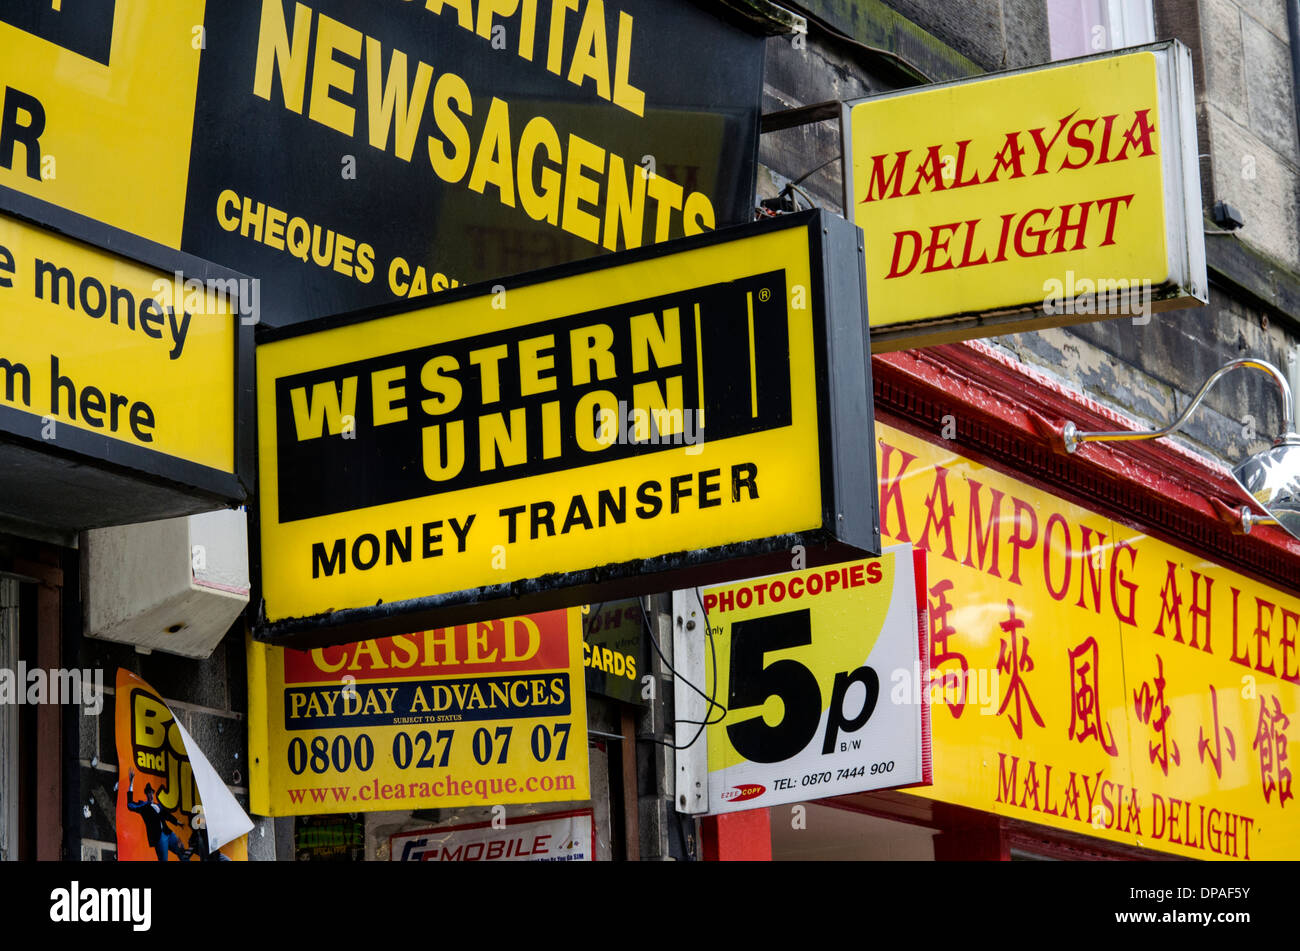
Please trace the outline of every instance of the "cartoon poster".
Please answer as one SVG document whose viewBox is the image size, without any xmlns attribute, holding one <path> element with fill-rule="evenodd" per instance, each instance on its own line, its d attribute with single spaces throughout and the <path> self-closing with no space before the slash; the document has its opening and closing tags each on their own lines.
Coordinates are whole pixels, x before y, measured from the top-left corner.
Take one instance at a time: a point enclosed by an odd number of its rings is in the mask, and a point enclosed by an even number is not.
<svg viewBox="0 0 1300 951">
<path fill-rule="evenodd" d="M 119 667 L 116 680 L 116 743 L 119 773 L 116 818 L 119 861 L 222 861 L 247 859 L 247 834 L 254 826 L 186 730 L 153 687 L 134 674 Z"/>
</svg>

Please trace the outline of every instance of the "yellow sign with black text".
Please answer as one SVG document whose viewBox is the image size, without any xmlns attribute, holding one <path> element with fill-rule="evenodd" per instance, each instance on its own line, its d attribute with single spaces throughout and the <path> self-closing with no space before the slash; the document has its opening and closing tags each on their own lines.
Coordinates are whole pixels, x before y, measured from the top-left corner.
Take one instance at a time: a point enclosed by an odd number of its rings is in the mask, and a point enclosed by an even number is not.
<svg viewBox="0 0 1300 951">
<path fill-rule="evenodd" d="M 850 104 L 852 179 L 847 192 L 856 222 L 864 229 L 873 347 L 876 351 L 1126 315 L 1143 324 L 1152 311 L 1205 302 L 1207 296 L 1190 54 L 1175 42 L 1152 47 L 874 97 Z"/>
<path fill-rule="evenodd" d="M 62 426 L 227 473 L 235 472 L 235 417 L 236 301 L 214 283 L 177 281 L 174 276 L 5 216 L 0 216 L 0 405 L 23 413 L 23 424 L 5 423 L 5 428 L 59 448 Z"/>
<path fill-rule="evenodd" d="M 254 813 L 273 816 L 438 808 L 454 806 L 584 800 L 590 797 L 580 608 L 563 610 L 302 651 L 276 647 L 249 639 L 250 801 Z"/>
<path fill-rule="evenodd" d="M 0 139 L 14 144 L 0 150 L 0 184 L 164 245 L 179 249 L 181 242 L 203 32 L 205 0 L 149 0 L 143 3 L 114 0 L 96 4 L 15 4 L 0 14 L 0 56 L 4 104 Z"/>
<path fill-rule="evenodd" d="M 0 4 L 0 193 L 7 189 L 262 280 L 267 321 L 278 326 L 623 248 L 632 248 L 750 220 L 763 56 L 762 38 L 687 0 L 577 0 L 568 4 L 357 3 L 346 0 L 33 0 Z"/>
<path fill-rule="evenodd" d="M 348 610 L 398 611 L 401 601 L 437 610 L 454 594 L 468 611 L 491 611 L 487 598 L 564 587 L 563 575 L 620 565 L 633 580 L 663 566 L 640 567 L 651 559 L 801 533 L 840 538 L 843 525 L 866 526 L 846 498 L 828 519 L 827 443 L 818 419 L 825 402 L 818 369 L 826 320 L 820 278 L 824 218 L 813 216 L 781 227 L 743 229 L 744 238 L 703 237 L 684 250 L 669 244 L 613 266 L 595 261 L 563 276 L 459 294 L 440 304 L 305 334 L 273 333 L 258 347 L 261 578 L 267 624 L 328 613 L 328 623 L 344 623 Z M 855 282 L 851 309 L 839 317 L 858 342 L 832 358 L 866 373 L 864 316 Z M 844 384 L 852 399 L 866 399 L 861 382 Z"/>
<path fill-rule="evenodd" d="M 882 534 L 926 551 L 931 638 L 930 677 L 901 678 L 881 691 L 900 704 L 927 690 L 933 711 L 934 785 L 918 794 L 1008 817 L 1195 859 L 1300 859 L 1300 816 L 1293 798 L 1290 747 L 1300 710 L 1300 597 L 1270 587 L 897 429 L 878 427 Z"/>
</svg>

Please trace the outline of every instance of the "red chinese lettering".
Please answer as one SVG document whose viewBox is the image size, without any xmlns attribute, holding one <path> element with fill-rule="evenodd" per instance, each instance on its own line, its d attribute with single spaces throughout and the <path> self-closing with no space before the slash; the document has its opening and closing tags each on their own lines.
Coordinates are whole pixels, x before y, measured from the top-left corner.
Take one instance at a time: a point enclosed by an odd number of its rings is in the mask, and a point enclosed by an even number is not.
<svg viewBox="0 0 1300 951">
<path fill-rule="evenodd" d="M 1210 742 L 1205 735 L 1203 726 L 1200 730 L 1198 741 L 1198 752 L 1200 760 L 1203 764 L 1208 755 L 1218 778 L 1222 779 L 1222 763 L 1223 749 L 1222 736 L 1226 735 L 1228 758 L 1235 762 L 1235 740 L 1232 730 L 1225 727 L 1220 728 L 1217 704 L 1217 693 L 1214 685 L 1209 685 L 1212 706 L 1213 726 L 1214 752 L 1209 752 Z"/>
<path fill-rule="evenodd" d="M 1287 764 L 1287 741 L 1285 730 L 1289 725 L 1289 718 L 1283 713 L 1278 697 L 1272 696 L 1273 710 L 1269 711 L 1268 698 L 1260 694 L 1260 712 L 1255 740 L 1251 748 L 1259 751 L 1262 785 L 1265 801 L 1269 802 L 1274 791 L 1278 793 L 1279 805 L 1284 807 L 1285 801 L 1291 797 L 1291 774 Z"/>
<path fill-rule="evenodd" d="M 1041 728 L 1044 723 L 1035 707 L 1022 674 L 1033 671 L 1033 662 L 1029 654 L 1029 638 L 1016 633 L 1025 626 L 1023 620 L 1016 617 L 1014 602 L 1007 599 L 1009 618 L 999 624 L 1006 636 L 1002 638 L 997 666 L 1000 671 L 1009 675 L 1011 680 L 997 713 L 1001 715 L 1007 711 L 1014 696 L 1016 708 L 1007 716 L 1018 739 L 1023 737 L 1022 729 L 1023 723 L 1022 699 L 1034 721 Z"/>
<path fill-rule="evenodd" d="M 1084 744 L 1092 736 L 1110 756 L 1118 756 L 1118 751 L 1110 726 L 1101 721 L 1099 697 L 1099 648 L 1094 638 L 1090 636 L 1068 653 L 1071 669 L 1071 720 L 1069 736 Z"/>
<path fill-rule="evenodd" d="M 960 718 L 966 704 L 966 692 L 968 663 L 963 653 L 948 650 L 948 638 L 957 632 L 948 619 L 953 606 L 946 597 L 955 585 L 951 580 L 945 579 L 930 588 L 930 595 L 936 598 L 931 607 L 932 624 L 935 629 L 932 635 L 931 675 L 941 687 L 945 705 L 955 718 Z M 939 673 L 938 668 L 947 662 L 955 662 L 961 671 L 951 670 Z M 955 698 L 950 702 L 949 697 Z"/>
<path fill-rule="evenodd" d="M 1163 774 L 1167 776 L 1172 745 L 1172 758 L 1175 765 L 1180 765 L 1180 752 L 1176 741 L 1170 741 L 1168 735 L 1168 723 L 1171 713 L 1170 707 L 1165 703 L 1164 692 L 1166 681 L 1163 675 L 1163 658 L 1157 653 L 1157 675 L 1150 684 L 1144 682 L 1139 691 L 1134 691 L 1135 710 L 1139 720 L 1148 725 L 1159 739 L 1149 743 L 1149 762 L 1160 764 Z"/>
</svg>

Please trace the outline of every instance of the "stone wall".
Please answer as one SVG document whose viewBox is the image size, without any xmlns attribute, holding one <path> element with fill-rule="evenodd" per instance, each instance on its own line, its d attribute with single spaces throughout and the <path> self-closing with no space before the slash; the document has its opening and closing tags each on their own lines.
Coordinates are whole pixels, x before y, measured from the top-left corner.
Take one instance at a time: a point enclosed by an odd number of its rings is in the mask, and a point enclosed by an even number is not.
<svg viewBox="0 0 1300 951">
<path fill-rule="evenodd" d="M 1300 332 L 1300 238 L 1297 233 L 1297 151 L 1285 9 L 1282 0 L 1154 0 L 1157 38 L 1176 37 L 1192 48 L 1196 78 L 1204 200 L 1207 213 L 1215 200 L 1227 200 L 1244 214 L 1246 227 L 1224 235 L 1207 219 L 1205 227 L 1211 286 L 1209 306 L 1153 314 L 1145 324 L 1125 317 L 1075 327 L 992 338 L 989 342 L 1143 424 L 1163 426 L 1185 407 L 1207 377 L 1225 362 L 1246 355 L 1267 359 L 1287 373 Z M 799 7 L 815 18 L 805 49 L 798 49 L 788 36 L 768 40 L 764 112 L 914 85 L 925 80 L 899 70 L 898 55 L 931 66 L 924 79 L 937 80 L 959 75 L 962 62 L 982 71 L 1041 62 L 1049 59 L 1045 0 L 890 0 L 808 0 Z M 1261 375 L 1236 373 L 1221 381 L 1179 439 L 1201 452 L 1231 464 L 1280 430 L 1281 415 L 1276 390 Z M 838 123 L 825 122 L 763 135 L 760 146 L 759 196 L 765 197 L 839 154 Z M 812 202 L 842 213 L 840 166 L 834 161 L 800 185 Z"/>
</svg>

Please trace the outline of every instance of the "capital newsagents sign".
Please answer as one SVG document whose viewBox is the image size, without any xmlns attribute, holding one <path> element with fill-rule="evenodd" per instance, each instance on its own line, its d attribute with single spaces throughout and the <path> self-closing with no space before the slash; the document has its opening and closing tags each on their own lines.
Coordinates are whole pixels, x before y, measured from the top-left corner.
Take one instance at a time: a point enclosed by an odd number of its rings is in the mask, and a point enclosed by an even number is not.
<svg viewBox="0 0 1300 951">
<path fill-rule="evenodd" d="M 355 3 L 350 0 L 152 0 L 46 3 L 0 3 L 0 185 L 262 280 L 264 320 L 277 326 L 399 299 L 747 221 L 751 216 L 764 43 L 761 37 L 688 0 L 576 0 L 572 2 Z"/>
<path fill-rule="evenodd" d="M 1144 323 L 1152 311 L 1205 303 L 1207 291 L 1190 53 L 1174 41 L 1138 49 L 875 97 L 846 106 L 852 162 L 845 204 L 865 233 L 873 349 L 887 350 L 1122 316 Z"/>
</svg>

